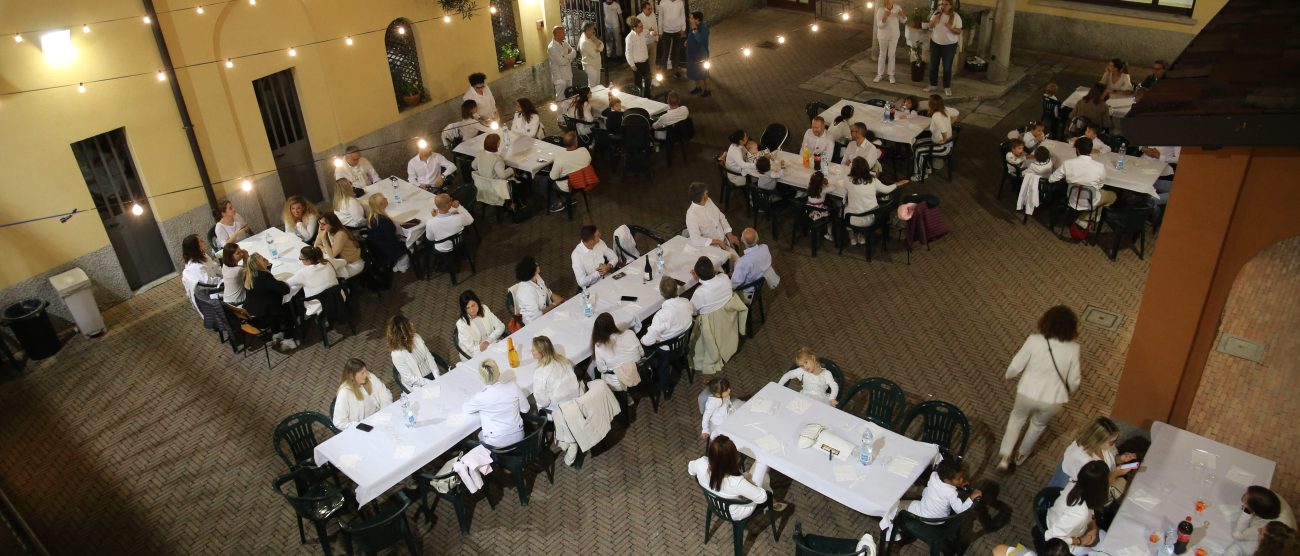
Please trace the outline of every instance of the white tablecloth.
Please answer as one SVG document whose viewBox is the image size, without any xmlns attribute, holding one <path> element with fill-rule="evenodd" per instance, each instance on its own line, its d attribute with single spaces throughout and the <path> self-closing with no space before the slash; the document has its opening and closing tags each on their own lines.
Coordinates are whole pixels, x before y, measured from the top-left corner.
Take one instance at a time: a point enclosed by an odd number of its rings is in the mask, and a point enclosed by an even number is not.
<svg viewBox="0 0 1300 556">
<path fill-rule="evenodd" d="M 1113 117 L 1125 117 L 1135 103 L 1135 97 L 1131 96 L 1108 97 L 1107 102 L 1109 109 L 1109 114 Z M 1062 102 L 1062 106 L 1072 109 L 1074 109 L 1079 101 L 1088 93 L 1090 87 L 1079 87 L 1069 96 Z"/>
<path fill-rule="evenodd" d="M 366 195 L 359 199 L 363 205 L 367 205 L 369 197 L 376 193 L 384 194 L 389 201 L 387 213 L 397 226 L 399 235 L 403 237 L 408 248 L 413 247 L 417 240 L 425 235 L 425 224 L 431 219 L 434 208 L 434 194 L 397 177 L 391 177 L 365 187 Z M 402 223 L 413 219 L 420 223 L 410 229 L 402 227 Z M 400 196 L 400 202 L 396 201 Z"/>
<path fill-rule="evenodd" d="M 479 135 L 463 142 L 455 148 L 455 152 L 476 158 L 483 153 L 483 143 L 487 135 L 494 133 L 502 135 L 509 132 L 512 148 L 507 151 L 503 145 L 498 152 L 507 152 L 504 157 L 508 166 L 534 174 L 550 165 L 562 148 L 513 131 L 499 130 Z"/>
<path fill-rule="evenodd" d="M 772 154 L 773 164 L 785 161 L 784 177 L 779 180 L 781 183 L 801 189 L 806 190 L 814 172 L 813 168 L 803 168 L 801 155 L 783 151 L 778 151 Z M 848 182 L 848 168 L 840 164 L 828 163 L 827 168 L 823 173 L 828 179 L 830 186 L 829 194 L 843 198 Z"/>
<path fill-rule="evenodd" d="M 911 144 L 919 134 L 929 129 L 930 123 L 930 118 L 925 116 L 914 116 L 906 118 L 898 118 L 891 122 L 884 122 L 883 117 L 884 109 L 849 100 L 842 99 L 821 114 L 825 120 L 828 127 L 832 125 L 844 106 L 849 105 L 854 106 L 854 115 L 851 120 L 855 123 L 862 122 L 880 139 L 894 142 Z M 802 135 L 792 133 L 792 139 L 801 140 Z M 798 148 L 797 142 L 794 148 Z"/>
<path fill-rule="evenodd" d="M 668 107 L 665 103 L 642 97 L 620 90 L 617 96 L 622 102 L 625 110 L 631 108 L 641 108 L 646 110 L 652 119 L 667 111 Z M 591 89 L 591 101 L 594 106 L 598 106 L 602 109 L 609 106 L 608 97 L 611 91 L 603 85 L 599 85 Z"/>
<path fill-rule="evenodd" d="M 399 400 L 363 421 L 375 427 L 370 433 L 350 428 L 318 445 L 313 453 L 318 466 L 331 461 L 357 485 L 356 498 L 361 505 L 369 502 L 479 429 L 478 415 L 464 415 L 461 410 L 464 402 L 484 388 L 476 369 L 484 357 L 493 357 L 526 393 L 530 393 L 536 362 L 530 355 L 531 338 L 538 335 L 549 336 L 559 350 L 576 363 L 591 355 L 590 337 L 594 318 L 584 318 L 580 296 L 576 296 L 511 335 L 521 359 L 520 367 L 509 370 L 504 339 L 470 360 L 458 364 L 428 387 L 411 395 L 417 402 L 417 427 L 406 428 Z M 595 315 L 609 310 L 622 323 L 649 318 L 663 304 L 657 288 L 658 275 L 648 283 L 642 283 L 643 256 L 625 267 L 626 275 L 618 280 L 607 276 L 589 289 L 595 296 Z M 700 255 L 708 255 L 717 265 L 728 259 L 728 253 L 714 247 L 696 248 L 679 235 L 664 243 L 666 274 L 690 286 L 694 284 L 689 272 Z M 372 370 L 387 381 L 389 365 L 386 361 Z M 635 296 L 637 301 L 621 301 L 622 296 Z"/>
<path fill-rule="evenodd" d="M 882 517 L 892 514 L 904 493 L 921 475 L 929 470 L 938 452 L 937 446 L 912 440 L 896 433 L 875 427 L 876 461 L 869 467 L 862 467 L 857 461 L 857 450 L 845 461 L 828 459 L 827 453 L 815 448 L 799 449 L 797 442 L 803 428 L 810 423 L 819 423 L 835 434 L 857 445 L 868 422 L 864 420 L 775 383 L 769 383 L 720 425 L 720 432 L 731 438 L 741 452 L 796 481 L 854 510 L 868 515 Z M 805 407 L 801 414 L 791 408 L 794 400 L 800 400 Z M 755 412 L 767 401 L 772 402 L 771 413 Z M 780 445 L 774 449 L 764 449 L 764 443 L 770 445 L 772 438 Z"/>
<path fill-rule="evenodd" d="M 1115 153 L 1092 156 L 1106 166 L 1104 184 L 1110 186 L 1156 197 L 1158 193 L 1154 187 L 1155 182 L 1163 175 L 1171 173 L 1168 164 L 1155 159 L 1126 155 L 1125 170 L 1121 171 L 1114 167 L 1119 155 Z M 1072 145 L 1061 141 L 1047 140 L 1040 144 L 1047 148 L 1052 154 L 1054 170 L 1064 161 L 1077 156 Z"/>
<path fill-rule="evenodd" d="M 1127 495 L 1098 550 L 1111 554 L 1123 554 L 1124 550 L 1134 548 L 1146 555 L 1150 549 L 1149 536 L 1157 531 L 1160 535 L 1190 515 L 1195 527 L 1187 554 L 1192 554 L 1199 546 L 1211 554 L 1222 554 L 1232 542 L 1232 531 L 1235 521 L 1241 514 L 1240 499 L 1249 485 L 1270 485 L 1276 464 L 1272 461 L 1219 443 L 1161 422 L 1155 422 L 1152 427 L 1150 448 L 1139 472 L 1134 476 Z M 1207 503 L 1203 514 L 1198 516 L 1195 507 L 1197 500 Z M 1198 462 L 1204 462 L 1204 469 L 1194 466 Z"/>
<path fill-rule="evenodd" d="M 271 264 L 270 272 L 279 280 L 284 281 L 304 267 L 299 260 L 302 248 L 308 246 L 297 235 L 286 232 L 279 228 L 272 227 L 238 242 L 239 247 L 251 254 L 260 254 Z M 282 299 L 286 303 L 302 289 L 296 286 L 291 286 L 291 291 Z M 273 245 L 277 256 L 271 255 Z"/>
</svg>

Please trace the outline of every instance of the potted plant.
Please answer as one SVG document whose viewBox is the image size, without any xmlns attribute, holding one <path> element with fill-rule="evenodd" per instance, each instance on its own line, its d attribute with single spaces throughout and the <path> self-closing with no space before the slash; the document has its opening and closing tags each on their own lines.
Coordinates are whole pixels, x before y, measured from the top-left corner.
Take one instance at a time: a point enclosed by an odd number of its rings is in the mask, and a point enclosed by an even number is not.
<svg viewBox="0 0 1300 556">
<path fill-rule="evenodd" d="M 500 48 L 500 62 L 502 69 L 507 69 L 512 67 L 516 64 L 520 52 L 517 46 L 513 43 L 505 43 Z"/>
<path fill-rule="evenodd" d="M 471 19 L 477 9 L 477 4 L 476 0 L 438 0 L 439 6 L 446 12 L 453 12 L 465 19 Z"/>
<path fill-rule="evenodd" d="M 413 107 L 418 105 L 423 101 L 427 94 L 427 92 L 422 85 L 408 82 L 403 82 L 400 88 L 401 97 L 404 105 L 407 107 Z"/>
<path fill-rule="evenodd" d="M 911 43 L 909 47 L 911 55 L 911 78 L 913 82 L 922 82 L 925 76 L 928 64 L 922 57 L 924 45 L 922 41 L 918 40 Z"/>
<path fill-rule="evenodd" d="M 907 16 L 907 24 L 904 30 L 906 44 L 910 46 L 918 42 L 924 43 L 928 41 L 928 32 L 926 31 L 932 12 L 928 6 L 918 6 Z M 914 61 L 919 58 L 913 57 Z"/>
</svg>

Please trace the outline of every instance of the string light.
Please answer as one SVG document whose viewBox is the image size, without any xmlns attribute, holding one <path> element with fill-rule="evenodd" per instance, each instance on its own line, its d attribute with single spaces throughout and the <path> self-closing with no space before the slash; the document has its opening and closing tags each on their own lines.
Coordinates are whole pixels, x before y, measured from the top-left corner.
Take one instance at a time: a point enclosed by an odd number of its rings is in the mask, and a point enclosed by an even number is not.
<svg viewBox="0 0 1300 556">
<path fill-rule="evenodd" d="M 742 50 L 742 55 L 746 57 L 748 57 L 752 55 L 752 50 L 748 47 L 744 47 Z"/>
<path fill-rule="evenodd" d="M 558 107 L 557 103 L 553 102 L 551 102 L 548 107 L 551 112 L 555 112 L 558 111 Z"/>
<path fill-rule="evenodd" d="M 664 75 L 661 73 L 656 73 L 654 78 L 656 82 L 662 82 L 664 79 Z"/>
<path fill-rule="evenodd" d="M 819 31 L 819 25 L 815 23 L 811 25 L 811 31 L 815 33 Z"/>
<path fill-rule="evenodd" d="M 489 10 L 491 14 L 493 14 L 494 15 L 498 13 L 498 11 L 497 7 L 493 6 L 491 6 Z"/>
<path fill-rule="evenodd" d="M 399 25 L 397 28 L 397 32 L 399 35 L 403 35 L 407 32 L 406 31 L 405 27 Z"/>
<path fill-rule="evenodd" d="M 419 138 L 417 144 L 417 148 L 421 150 L 428 148 L 428 143 L 425 139 L 421 138 Z"/>
<path fill-rule="evenodd" d="M 253 186 L 253 182 L 249 179 L 244 179 L 241 183 L 241 189 L 246 192 L 252 191 Z"/>
<path fill-rule="evenodd" d="M 151 17 L 147 15 L 143 17 L 143 23 L 145 24 L 149 24 L 153 23 Z"/>
<path fill-rule="evenodd" d="M 867 9 L 873 9 L 874 7 L 874 2 L 868 1 L 866 4 Z"/>
<path fill-rule="evenodd" d="M 166 73 L 162 70 L 158 70 L 156 76 L 158 81 L 165 81 L 167 78 Z"/>
<path fill-rule="evenodd" d="M 86 90 L 84 84 L 85 83 L 79 83 L 77 89 L 79 94 L 80 93 L 84 93 Z"/>
<path fill-rule="evenodd" d="M 341 168 L 343 165 L 343 160 L 339 157 L 335 156 L 333 160 L 333 165 L 337 168 Z"/>
<path fill-rule="evenodd" d="M 141 205 L 137 203 L 133 203 L 131 210 L 132 214 L 136 216 L 140 216 L 144 213 L 144 209 Z"/>
<path fill-rule="evenodd" d="M 498 122 L 494 120 L 494 121 L 491 122 L 489 126 L 491 130 L 498 130 L 500 126 Z"/>
<path fill-rule="evenodd" d="M 353 40 L 351 36 L 350 35 L 346 37 L 345 36 L 345 41 L 344 41 L 347 46 L 349 46 L 353 45 Z"/>
<path fill-rule="evenodd" d="M 197 7 L 196 8 L 196 13 L 200 15 L 204 14 L 204 10 L 203 6 L 199 6 Z"/>
<path fill-rule="evenodd" d="M 234 66 L 233 59 L 231 58 L 227 58 L 225 62 L 225 67 L 228 68 L 233 68 Z"/>
<path fill-rule="evenodd" d="M 452 19 L 449 15 L 444 15 L 442 19 L 445 24 L 447 24 L 451 23 Z"/>
<path fill-rule="evenodd" d="M 777 40 L 778 44 L 784 44 L 786 40 L 785 36 L 783 35 L 778 35 Z"/>
<path fill-rule="evenodd" d="M 83 33 L 90 33 L 91 31 L 90 26 L 87 24 L 83 24 L 82 29 Z"/>
<path fill-rule="evenodd" d="M 845 12 L 841 14 L 841 19 L 844 21 L 849 21 L 851 15 L 847 12 Z"/>
<path fill-rule="evenodd" d="M 249 4 L 254 6 L 257 4 L 257 0 L 249 0 Z"/>
<path fill-rule="evenodd" d="M 288 50 L 288 55 L 291 57 L 296 57 L 297 53 L 296 48 L 292 47 L 291 46 Z"/>
<path fill-rule="evenodd" d="M 711 68 L 711 62 L 707 60 L 706 60 L 702 63 L 702 67 L 707 70 Z"/>
<path fill-rule="evenodd" d="M 620 92 L 619 88 L 615 87 L 614 87 L 610 89 L 610 94 L 614 96 L 619 96 Z"/>
<path fill-rule="evenodd" d="M 16 43 L 20 43 L 23 42 L 23 38 L 21 34 L 14 34 L 14 39 Z"/>
</svg>

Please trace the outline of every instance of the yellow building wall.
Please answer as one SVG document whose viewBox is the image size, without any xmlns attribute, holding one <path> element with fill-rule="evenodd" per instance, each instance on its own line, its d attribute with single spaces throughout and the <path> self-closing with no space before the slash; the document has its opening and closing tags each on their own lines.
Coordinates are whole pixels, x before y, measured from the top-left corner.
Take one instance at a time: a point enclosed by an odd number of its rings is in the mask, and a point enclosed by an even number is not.
<svg viewBox="0 0 1300 556">
<path fill-rule="evenodd" d="M 207 6 L 201 15 L 188 0 L 162 0 L 155 3 L 164 36 L 218 197 L 237 193 L 242 178 L 275 171 L 251 81 L 292 67 L 307 129 L 314 151 L 334 148 L 463 94 L 469 72 L 486 72 L 489 82 L 499 79 L 487 0 L 480 0 L 480 11 L 470 20 L 453 15 L 449 24 L 435 1 L 371 0 L 361 4 L 344 0 L 266 0 L 252 6 L 243 0 Z M 0 42 L 0 93 L 66 86 L 0 97 L 0 156 L 9 176 L 21 176 L 0 186 L 0 223 L 94 207 L 69 144 L 123 126 L 147 193 L 151 196 L 201 184 L 168 85 L 153 76 L 162 65 L 148 25 L 142 23 L 143 7 L 135 0 L 77 0 L 54 3 L 0 0 L 0 32 L 70 27 L 78 56 L 67 65 L 52 66 L 41 53 L 37 35 L 15 44 L 9 35 Z M 19 255 L 0 267 L 0 288 L 7 287 L 108 245 L 108 239 L 94 211 L 59 225 L 57 219 L 0 229 L 0 253 Z M 424 82 L 432 102 L 400 113 L 394 99 L 383 39 L 388 24 L 401 16 L 413 22 Z M 557 0 L 516 0 L 521 50 L 529 66 L 544 61 L 549 32 L 535 27 L 540 18 L 546 30 L 560 21 Z M 155 216 L 162 221 L 207 204 L 202 190 L 196 190 L 151 199 Z M 85 94 L 77 94 L 76 83 L 133 74 L 138 77 L 88 84 Z M 80 23 L 124 17 L 131 19 L 92 26 L 92 33 L 81 34 Z M 234 68 L 225 68 L 224 59 L 233 58 Z M 352 35 L 350 47 L 341 38 Z"/>
<path fill-rule="evenodd" d="M 1228 0 L 1195 0 L 1192 17 L 1195 23 L 1181 23 L 1153 20 L 1144 18 L 1100 13 L 1042 5 L 1032 0 L 1016 0 L 1016 8 L 1018 12 L 1025 12 L 1129 26 L 1190 34 L 1197 34 L 1213 16 L 1226 4 Z M 997 5 L 997 0 L 969 0 L 962 5 L 991 6 Z"/>
</svg>

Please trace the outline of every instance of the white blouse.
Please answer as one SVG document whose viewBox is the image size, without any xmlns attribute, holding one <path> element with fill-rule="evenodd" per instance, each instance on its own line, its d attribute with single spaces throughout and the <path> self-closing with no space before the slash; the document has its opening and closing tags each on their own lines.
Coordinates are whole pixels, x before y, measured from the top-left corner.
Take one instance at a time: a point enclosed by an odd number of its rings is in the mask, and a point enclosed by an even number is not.
<svg viewBox="0 0 1300 556">
<path fill-rule="evenodd" d="M 1044 537 L 1049 540 L 1057 537 L 1070 543 L 1071 537 L 1078 537 L 1084 535 L 1089 528 L 1092 512 L 1081 499 L 1076 505 L 1068 505 L 1069 491 L 1068 489 L 1061 493 L 1046 515 L 1047 530 Z"/>
<path fill-rule="evenodd" d="M 539 274 L 534 280 L 517 283 L 513 290 L 515 309 L 520 314 L 524 325 L 528 324 L 541 317 L 544 313 L 543 309 L 551 302 L 552 294 Z"/>
<path fill-rule="evenodd" d="M 195 288 L 199 283 L 214 285 L 219 284 L 222 279 L 222 274 L 216 262 L 210 259 L 202 263 L 194 262 L 187 262 L 182 272 L 182 284 L 185 289 L 188 301 L 197 309 L 197 305 L 194 299 Z"/>
<path fill-rule="evenodd" d="M 391 393 L 381 381 L 372 375 L 368 382 L 371 386 L 371 392 L 367 393 L 364 388 L 359 388 L 364 399 L 358 400 L 350 387 L 346 384 L 341 384 L 338 390 L 333 411 L 333 421 L 335 426 L 341 429 L 349 428 L 383 408 L 392 403 Z"/>
<path fill-rule="evenodd" d="M 218 221 L 215 225 L 214 232 L 217 245 L 211 246 L 215 249 L 219 249 L 229 242 L 244 225 L 240 219 L 236 217 L 231 225 L 224 224 Z"/>
<path fill-rule="evenodd" d="M 779 385 L 783 385 L 792 380 L 799 379 L 802 384 L 802 393 L 824 402 L 837 399 L 839 387 L 830 371 L 824 368 L 819 373 L 815 374 L 801 367 L 797 367 L 784 374 L 779 381 Z"/>
<path fill-rule="evenodd" d="M 1034 334 L 1029 336 L 1025 343 L 1013 358 L 1006 373 L 1007 380 L 1021 375 L 1016 393 L 1044 403 L 1061 404 L 1066 403 L 1072 393 L 1078 389 L 1081 380 L 1080 361 L 1080 345 L 1075 342 L 1062 342 L 1051 340 L 1049 352 L 1049 341 L 1040 334 Z"/>
<path fill-rule="evenodd" d="M 612 337 L 609 342 L 595 345 L 594 354 L 597 368 L 603 371 L 611 370 L 630 362 L 638 362 L 643 354 L 642 346 L 635 333 L 630 329 Z"/>
<path fill-rule="evenodd" d="M 472 356 L 482 351 L 480 347 L 482 341 L 493 342 L 499 339 L 505 331 L 505 325 L 491 311 L 486 305 L 480 304 L 481 316 L 471 319 L 468 323 L 462 318 L 456 319 L 456 327 L 459 342 L 458 346 L 461 351 Z M 466 359 L 462 355 L 462 360 Z"/>
<path fill-rule="evenodd" d="M 298 271 L 286 281 L 289 285 L 301 287 L 305 297 L 312 297 L 338 284 L 338 278 L 334 266 L 328 262 L 314 265 L 307 265 Z"/>
<path fill-rule="evenodd" d="M 313 214 L 306 214 L 303 221 L 287 223 L 285 227 L 285 232 L 297 235 L 303 242 L 310 242 L 314 237 L 318 229 L 318 216 Z"/>
<path fill-rule="evenodd" d="M 533 393 L 538 409 L 546 408 L 557 409 L 560 404 L 575 399 L 580 396 L 580 385 L 571 365 L 566 365 L 557 360 L 545 365 L 540 365 L 534 372 Z"/>
<path fill-rule="evenodd" d="M 520 414 L 529 410 L 529 402 L 514 382 L 491 384 L 465 402 L 462 409 L 466 413 L 479 413 L 481 425 L 480 439 L 494 447 L 507 447 L 521 441 L 524 435 L 524 424 Z"/>
<path fill-rule="evenodd" d="M 437 365 L 436 361 L 421 338 L 417 333 L 413 339 L 412 351 L 400 350 L 391 350 L 390 355 L 394 366 L 397 370 L 401 384 L 409 391 L 418 386 L 422 387 L 434 381 L 423 377 L 430 376 L 439 376 L 442 370 Z"/>
<path fill-rule="evenodd" d="M 244 287 L 243 274 L 244 269 L 242 266 L 228 267 L 223 265 L 221 270 L 222 276 L 222 282 L 224 287 L 223 294 L 223 302 L 235 305 L 240 305 L 245 301 L 247 292 Z"/>
<path fill-rule="evenodd" d="M 931 115 L 930 129 L 932 142 L 936 145 L 946 143 L 952 139 L 952 132 L 951 121 L 947 113 Z"/>
<path fill-rule="evenodd" d="M 715 437 L 718 433 L 717 429 L 727 417 L 737 409 L 741 404 L 734 403 L 730 397 L 725 398 L 721 398 L 711 395 L 706 400 L 703 413 L 701 429 L 703 433 L 708 433 L 711 438 Z"/>
<path fill-rule="evenodd" d="M 367 224 L 366 220 L 365 209 L 357 199 L 352 196 L 342 200 L 342 207 L 337 206 L 339 201 L 336 200 L 335 214 L 343 225 L 347 227 L 365 227 Z"/>
<path fill-rule="evenodd" d="M 1098 457 L 1085 451 L 1077 442 L 1072 442 L 1065 451 L 1061 465 L 1062 470 L 1072 482 L 1076 480 L 1078 473 L 1084 465 L 1095 460 L 1100 460 L 1105 462 L 1108 468 L 1114 471 L 1117 454 L 1115 449 L 1111 448 L 1103 451 L 1102 457 Z"/>
<path fill-rule="evenodd" d="M 539 139 L 543 138 L 540 115 L 535 115 L 530 119 L 526 119 L 522 113 L 516 113 L 513 118 L 511 125 L 511 130 L 517 132 L 524 134 L 525 136 L 532 137 Z"/>
<path fill-rule="evenodd" d="M 717 495 L 727 498 L 743 498 L 754 502 L 750 504 L 731 506 L 730 511 L 732 519 L 744 519 L 753 513 L 756 503 L 764 503 L 768 497 L 767 491 L 754 484 L 742 476 L 728 476 L 721 481 L 720 489 L 716 490 L 710 488 L 710 478 L 708 457 L 704 456 L 692 461 L 688 465 L 688 472 L 695 477 L 700 485 L 705 489 Z"/>
</svg>

